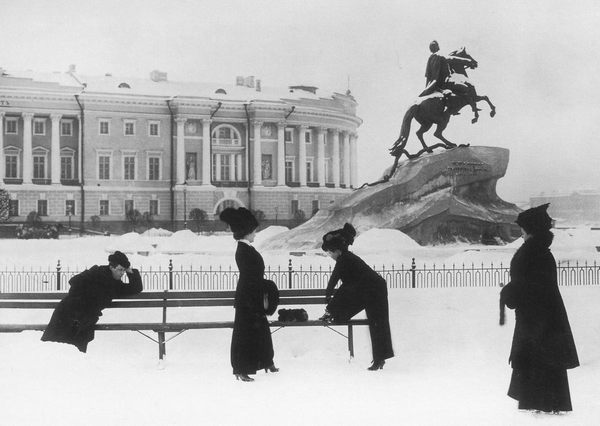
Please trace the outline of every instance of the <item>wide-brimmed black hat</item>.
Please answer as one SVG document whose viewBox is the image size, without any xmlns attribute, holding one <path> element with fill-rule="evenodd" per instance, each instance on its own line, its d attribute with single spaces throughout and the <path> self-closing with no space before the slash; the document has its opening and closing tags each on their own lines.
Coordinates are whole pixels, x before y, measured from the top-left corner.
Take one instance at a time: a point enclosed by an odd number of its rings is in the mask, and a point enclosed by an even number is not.
<svg viewBox="0 0 600 426">
<path fill-rule="evenodd" d="M 327 251 L 341 250 L 343 251 L 348 249 L 348 246 L 353 244 L 356 234 L 356 230 L 350 223 L 346 223 L 343 228 L 328 232 L 323 237 L 322 250 Z"/>
<path fill-rule="evenodd" d="M 220 220 L 228 224 L 232 232 L 235 239 L 238 240 L 251 233 L 258 227 L 259 223 L 250 210 L 243 207 L 237 208 L 238 209 L 228 207 L 222 211 L 219 216 Z"/>
<path fill-rule="evenodd" d="M 520 213 L 515 222 L 529 234 L 534 234 L 551 230 L 553 219 L 548 215 L 547 210 L 549 203 L 531 208 Z"/>
<path fill-rule="evenodd" d="M 116 251 L 108 256 L 108 260 L 109 264 L 114 265 L 120 265 L 126 269 L 130 267 L 130 262 L 125 254 L 119 251 Z"/>
</svg>

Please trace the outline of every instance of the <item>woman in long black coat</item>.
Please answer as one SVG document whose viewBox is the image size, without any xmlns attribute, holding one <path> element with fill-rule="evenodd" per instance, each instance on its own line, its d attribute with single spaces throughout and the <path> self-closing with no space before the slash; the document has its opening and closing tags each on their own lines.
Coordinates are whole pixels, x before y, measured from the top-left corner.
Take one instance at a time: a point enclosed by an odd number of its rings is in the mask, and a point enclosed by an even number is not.
<svg viewBox="0 0 600 426">
<path fill-rule="evenodd" d="M 369 328 L 372 346 L 373 363 L 368 370 L 378 370 L 383 368 L 385 360 L 394 356 L 389 321 L 389 310 L 387 294 L 387 282 L 359 257 L 347 249 L 353 243 L 356 232 L 351 224 L 346 223 L 343 228 L 326 234 L 323 238 L 322 249 L 337 262 L 327 285 L 326 296 L 328 302 L 324 319 L 330 321 L 346 321 L 364 309 L 369 323 Z M 339 280 L 343 282 L 334 295 L 334 290 Z"/>
<path fill-rule="evenodd" d="M 94 339 L 94 328 L 101 315 L 101 311 L 109 305 L 113 299 L 140 293 L 143 289 L 141 277 L 139 271 L 131 268 L 130 263 L 125 254 L 118 251 L 108 256 L 109 265 L 100 266 L 96 265 L 74 276 L 69 280 L 70 288 L 68 294 L 59 304 L 55 310 L 41 340 L 66 343 L 74 345 L 82 352 L 86 352 L 88 343 Z M 124 283 L 121 279 L 126 272 L 129 283 Z"/>
<path fill-rule="evenodd" d="M 555 260 L 549 248 L 554 237 L 550 230 L 553 222 L 546 212 L 548 204 L 524 211 L 518 216 L 517 223 L 522 229 L 525 242 L 516 252 L 510 264 L 511 281 L 501 290 L 501 303 L 515 310 L 516 320 L 512 345 L 509 360 L 513 370 L 508 395 L 519 401 L 519 408 L 547 412 L 571 411 L 572 407 L 567 375 L 567 370 L 579 366 L 578 356 L 566 311 L 557 283 L 557 269 Z"/>
<path fill-rule="evenodd" d="M 264 277 L 265 264 L 262 257 L 252 245 L 258 223 L 256 219 L 249 210 L 242 207 L 237 209 L 227 208 L 220 214 L 220 219 L 228 224 L 238 242 L 235 258 L 239 273 L 239 278 L 236 289 L 234 306 L 235 310 L 234 323 L 231 346 L 231 363 L 236 379 L 244 381 L 254 381 L 249 375 L 255 374 L 260 369 L 272 372 L 280 371 L 273 363 L 274 353 L 269 324 L 266 315 L 267 311 L 274 312 L 273 306 L 269 310 L 268 291 Z"/>
</svg>

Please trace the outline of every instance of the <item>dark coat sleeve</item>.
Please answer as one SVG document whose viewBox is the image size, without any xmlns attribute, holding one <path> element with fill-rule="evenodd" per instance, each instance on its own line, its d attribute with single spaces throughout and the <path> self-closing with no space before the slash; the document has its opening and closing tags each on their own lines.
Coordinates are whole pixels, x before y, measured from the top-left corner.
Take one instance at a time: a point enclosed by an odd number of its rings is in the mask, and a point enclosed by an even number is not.
<svg viewBox="0 0 600 426">
<path fill-rule="evenodd" d="M 134 295 L 139 293 L 143 291 L 143 286 L 141 276 L 138 269 L 132 269 L 132 273 L 127 273 L 128 283 L 121 282 L 117 287 L 116 292 L 116 297 L 120 297 Z"/>
</svg>

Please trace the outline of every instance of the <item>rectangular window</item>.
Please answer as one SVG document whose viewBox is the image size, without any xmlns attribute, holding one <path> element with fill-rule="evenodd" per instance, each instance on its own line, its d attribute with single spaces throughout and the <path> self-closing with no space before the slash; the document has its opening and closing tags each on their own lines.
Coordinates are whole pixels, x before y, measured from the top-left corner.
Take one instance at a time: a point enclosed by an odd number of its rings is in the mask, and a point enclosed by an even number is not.
<svg viewBox="0 0 600 426">
<path fill-rule="evenodd" d="M 14 199 L 10 199 L 12 200 L 9 200 L 9 216 L 13 217 L 19 215 L 19 200 Z"/>
<path fill-rule="evenodd" d="M 312 134 L 310 130 L 309 130 L 305 132 L 305 143 L 307 144 L 311 144 L 312 142 Z"/>
<path fill-rule="evenodd" d="M 309 160 L 307 160 L 306 165 L 306 178 L 307 182 L 312 182 L 313 180 L 313 161 Z"/>
<path fill-rule="evenodd" d="M 124 180 L 135 180 L 135 157 L 133 156 L 125 156 L 124 159 Z"/>
<path fill-rule="evenodd" d="M 45 124 L 46 120 L 44 119 L 34 119 L 33 134 L 36 135 L 45 135 Z"/>
<path fill-rule="evenodd" d="M 158 200 L 155 199 L 151 199 L 149 203 L 149 214 L 154 216 L 158 215 Z"/>
<path fill-rule="evenodd" d="M 232 180 L 231 177 L 231 167 L 230 156 L 228 155 L 221 155 L 221 180 L 226 181 Z"/>
<path fill-rule="evenodd" d="M 124 206 L 125 214 L 134 210 L 134 204 L 133 200 L 124 200 Z"/>
<path fill-rule="evenodd" d="M 73 132 L 73 124 L 71 120 L 61 120 L 61 136 L 72 136 Z"/>
<path fill-rule="evenodd" d="M 149 132 L 149 136 L 159 136 L 159 122 L 151 122 L 150 121 L 148 130 Z"/>
<path fill-rule="evenodd" d="M 125 121 L 124 124 L 124 135 L 129 136 L 135 135 L 135 122 L 131 121 Z"/>
<path fill-rule="evenodd" d="M 285 130 L 284 137 L 284 141 L 287 143 L 292 143 L 293 139 L 293 129 L 291 128 L 286 128 Z"/>
<path fill-rule="evenodd" d="M 39 179 L 43 179 L 46 177 L 45 170 L 45 164 L 46 158 L 43 156 L 34 156 L 33 159 L 33 178 Z"/>
<path fill-rule="evenodd" d="M 102 135 L 108 135 L 109 133 L 109 121 L 107 120 L 101 120 L 99 123 L 99 133 Z"/>
<path fill-rule="evenodd" d="M 109 200 L 100 200 L 99 205 L 99 215 L 101 216 L 105 216 L 109 215 Z"/>
<path fill-rule="evenodd" d="M 18 128 L 17 123 L 18 125 L 18 119 L 16 118 L 6 118 L 5 125 L 5 133 L 8 134 L 18 134 Z"/>
<path fill-rule="evenodd" d="M 73 157 L 71 156 L 61 156 L 61 179 L 69 180 L 73 179 Z"/>
<path fill-rule="evenodd" d="M 312 215 L 316 214 L 320 207 L 319 204 L 319 200 L 313 200 L 312 203 Z"/>
<path fill-rule="evenodd" d="M 296 214 L 298 212 L 299 208 L 299 204 L 298 200 L 291 200 L 291 211 L 292 215 Z"/>
<path fill-rule="evenodd" d="M 98 171 L 98 178 L 102 180 L 109 180 L 110 178 L 110 156 L 99 156 L 98 159 L 99 170 Z"/>
<path fill-rule="evenodd" d="M 5 160 L 5 166 L 6 164 L 5 170 L 6 178 L 17 178 L 18 176 L 18 156 L 16 155 L 6 155 Z"/>
<path fill-rule="evenodd" d="M 285 172 L 286 182 L 288 183 L 293 182 L 294 173 L 294 164 L 293 160 L 286 160 L 285 163 Z"/>
<path fill-rule="evenodd" d="M 160 158 L 158 157 L 150 157 L 148 161 L 148 176 L 149 180 L 159 180 L 160 178 Z"/>
<path fill-rule="evenodd" d="M 75 215 L 75 200 L 65 200 L 65 215 L 67 216 L 71 216 Z"/>
<path fill-rule="evenodd" d="M 47 205 L 47 200 L 43 199 L 42 201 L 41 199 L 37 201 L 37 211 L 39 216 L 48 216 Z"/>
</svg>

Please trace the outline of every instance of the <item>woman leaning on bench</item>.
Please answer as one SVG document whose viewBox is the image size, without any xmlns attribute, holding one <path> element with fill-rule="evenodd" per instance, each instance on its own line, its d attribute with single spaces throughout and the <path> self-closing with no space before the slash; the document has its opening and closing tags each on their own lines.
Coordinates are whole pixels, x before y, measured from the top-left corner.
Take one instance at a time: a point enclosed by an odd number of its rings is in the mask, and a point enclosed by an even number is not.
<svg viewBox="0 0 600 426">
<path fill-rule="evenodd" d="M 264 279 L 265 264 L 262 257 L 252 245 L 258 225 L 258 221 L 248 209 L 241 207 L 237 209 L 227 208 L 220 213 L 220 219 L 229 225 L 234 237 L 238 242 L 235 258 L 239 273 L 239 278 L 236 289 L 234 305 L 235 313 L 231 346 L 231 363 L 236 380 L 249 381 L 255 380 L 248 376 L 255 374 L 257 370 L 264 369 L 271 372 L 280 371 L 275 366 L 273 361 L 274 353 L 269 324 L 266 315 L 273 313 L 276 308 L 276 302 L 269 299 L 274 295 L 276 299 L 278 295 L 275 284 Z"/>
<path fill-rule="evenodd" d="M 126 255 L 119 251 L 108 256 L 108 265 L 100 266 L 96 265 L 74 276 L 69 280 L 70 288 L 68 294 L 57 306 L 41 339 L 43 341 L 51 341 L 71 344 L 75 346 L 82 352 L 86 352 L 88 343 L 94 339 L 94 328 L 101 315 L 101 311 L 109 305 L 113 299 L 140 293 L 143 289 L 141 277 L 138 270 L 132 268 Z M 124 283 L 121 279 L 126 272 L 129 283 Z"/>
</svg>

